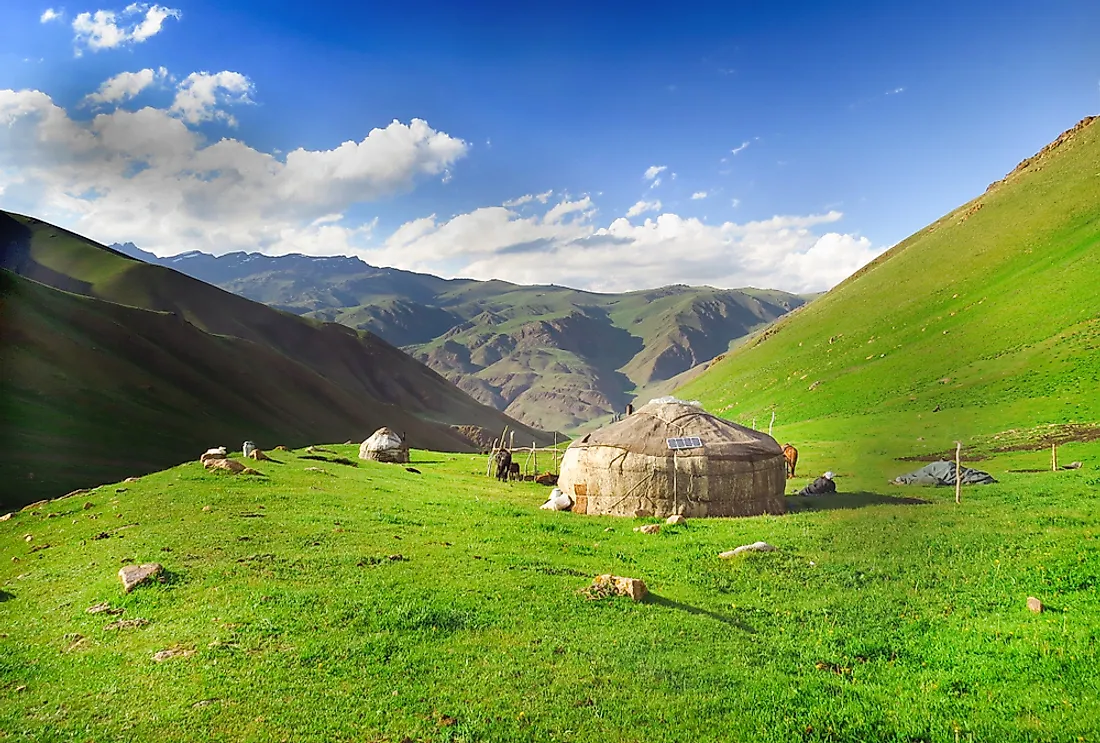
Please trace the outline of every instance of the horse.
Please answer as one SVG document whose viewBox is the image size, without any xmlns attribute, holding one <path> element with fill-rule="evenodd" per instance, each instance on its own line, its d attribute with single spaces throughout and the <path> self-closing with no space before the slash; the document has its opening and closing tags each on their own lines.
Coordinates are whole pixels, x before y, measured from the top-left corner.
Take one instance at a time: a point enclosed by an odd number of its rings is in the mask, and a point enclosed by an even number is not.
<svg viewBox="0 0 1100 743">
<path fill-rule="evenodd" d="M 783 445 L 783 454 L 786 460 L 787 478 L 789 479 L 795 477 L 795 471 L 798 457 L 798 453 L 797 449 L 788 443 Z"/>
</svg>

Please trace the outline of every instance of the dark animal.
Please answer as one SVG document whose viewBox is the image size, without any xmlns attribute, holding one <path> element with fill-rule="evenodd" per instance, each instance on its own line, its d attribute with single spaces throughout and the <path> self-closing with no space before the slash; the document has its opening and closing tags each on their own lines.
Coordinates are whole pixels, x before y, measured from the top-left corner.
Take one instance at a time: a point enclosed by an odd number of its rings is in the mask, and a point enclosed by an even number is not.
<svg viewBox="0 0 1100 743">
<path fill-rule="evenodd" d="M 783 453 L 786 460 L 787 474 L 787 478 L 789 479 L 794 477 L 798 457 L 798 453 L 797 449 L 788 443 L 783 445 Z"/>
<path fill-rule="evenodd" d="M 495 456 L 496 462 L 496 478 L 501 481 L 507 481 L 512 465 L 512 458 L 510 450 L 504 449 L 499 449 Z"/>
<path fill-rule="evenodd" d="M 520 471 L 520 465 L 516 462 L 512 462 L 509 466 L 509 479 L 519 479 Z"/>
</svg>

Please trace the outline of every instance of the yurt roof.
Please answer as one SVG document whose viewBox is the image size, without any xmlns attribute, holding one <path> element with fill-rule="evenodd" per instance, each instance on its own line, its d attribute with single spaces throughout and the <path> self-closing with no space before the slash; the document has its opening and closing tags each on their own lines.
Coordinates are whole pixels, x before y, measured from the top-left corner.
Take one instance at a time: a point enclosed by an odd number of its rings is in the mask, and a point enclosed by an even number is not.
<svg viewBox="0 0 1100 743">
<path fill-rule="evenodd" d="M 383 427 L 375 431 L 364 443 L 368 450 L 376 450 L 397 449 L 402 448 L 403 443 L 399 435 L 391 429 L 387 427 Z"/>
<path fill-rule="evenodd" d="M 745 461 L 752 461 L 782 454 L 782 449 L 773 438 L 765 434 L 710 414 L 697 405 L 677 400 L 651 402 L 638 409 L 632 414 L 588 434 L 572 443 L 570 447 L 612 447 L 639 454 L 657 457 L 673 456 L 673 450 L 668 447 L 668 439 L 694 437 L 701 439 L 702 447 L 680 449 L 675 456 L 705 456 L 711 459 Z"/>
</svg>

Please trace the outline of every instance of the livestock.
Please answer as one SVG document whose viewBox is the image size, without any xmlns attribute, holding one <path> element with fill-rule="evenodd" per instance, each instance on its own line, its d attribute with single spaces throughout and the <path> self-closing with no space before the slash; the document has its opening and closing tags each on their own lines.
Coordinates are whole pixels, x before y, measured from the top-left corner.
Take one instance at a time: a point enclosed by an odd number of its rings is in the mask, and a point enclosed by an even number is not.
<svg viewBox="0 0 1100 743">
<path fill-rule="evenodd" d="M 496 478 L 501 481 L 506 481 L 509 477 L 512 466 L 512 456 L 510 450 L 506 449 L 499 449 L 495 455 L 496 465 Z"/>
<path fill-rule="evenodd" d="M 798 450 L 788 443 L 783 445 L 783 452 L 787 465 L 787 478 L 789 479 L 795 477 L 795 473 L 798 456 Z"/>
</svg>

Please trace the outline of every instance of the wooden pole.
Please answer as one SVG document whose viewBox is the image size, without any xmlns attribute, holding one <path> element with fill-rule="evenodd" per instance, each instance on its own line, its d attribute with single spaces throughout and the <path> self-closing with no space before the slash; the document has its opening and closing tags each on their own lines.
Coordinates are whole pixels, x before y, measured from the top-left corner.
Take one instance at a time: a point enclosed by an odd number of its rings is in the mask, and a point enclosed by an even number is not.
<svg viewBox="0 0 1100 743">
<path fill-rule="evenodd" d="M 536 478 L 540 472 L 538 472 L 537 457 L 536 443 L 534 440 L 532 443 L 532 451 L 534 459 L 534 471 L 533 473 Z"/>
<path fill-rule="evenodd" d="M 1057 464 L 1057 444 L 1052 442 L 1052 450 L 1051 448 L 1052 456 L 1052 471 L 1057 471 L 1058 467 Z"/>
<path fill-rule="evenodd" d="M 956 442 L 956 487 L 955 500 L 957 504 L 961 503 L 961 442 Z"/>
<path fill-rule="evenodd" d="M 773 411 L 771 416 L 771 420 L 769 424 L 769 429 L 768 433 L 770 437 L 772 434 L 773 425 L 776 417 L 775 412 Z"/>
</svg>

